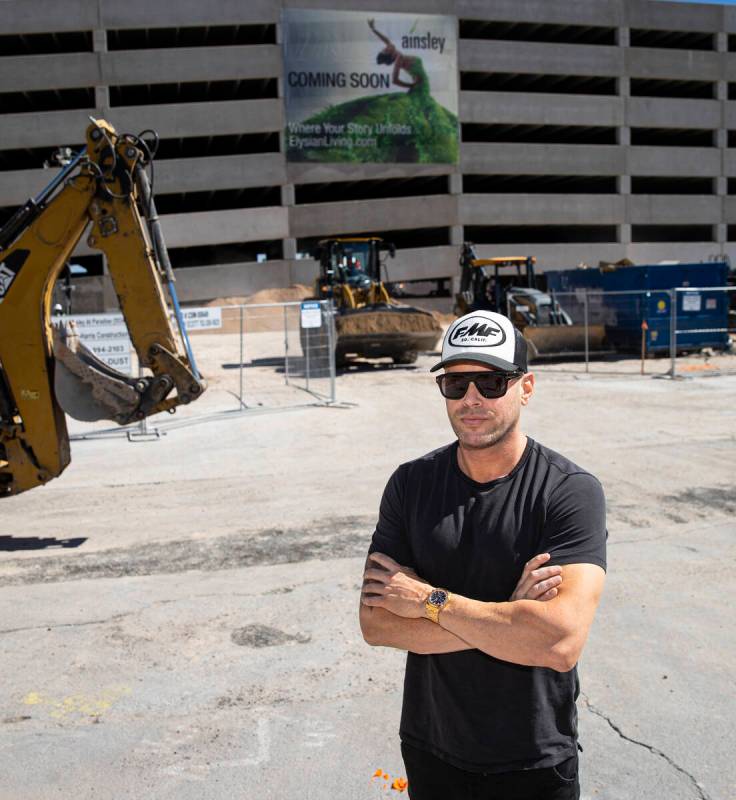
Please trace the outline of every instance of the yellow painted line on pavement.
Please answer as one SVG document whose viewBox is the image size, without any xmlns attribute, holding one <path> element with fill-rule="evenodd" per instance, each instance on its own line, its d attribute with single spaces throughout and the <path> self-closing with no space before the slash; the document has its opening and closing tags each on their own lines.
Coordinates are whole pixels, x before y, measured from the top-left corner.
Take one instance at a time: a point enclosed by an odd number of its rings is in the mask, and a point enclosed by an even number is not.
<svg viewBox="0 0 736 800">
<path fill-rule="evenodd" d="M 60 719 L 73 715 L 98 717 L 111 708 L 116 702 L 132 693 L 132 688 L 125 686 L 104 689 L 101 693 L 89 694 L 80 693 L 60 698 L 50 697 L 39 692 L 30 692 L 21 700 L 25 705 L 46 707 L 50 717 Z"/>
</svg>

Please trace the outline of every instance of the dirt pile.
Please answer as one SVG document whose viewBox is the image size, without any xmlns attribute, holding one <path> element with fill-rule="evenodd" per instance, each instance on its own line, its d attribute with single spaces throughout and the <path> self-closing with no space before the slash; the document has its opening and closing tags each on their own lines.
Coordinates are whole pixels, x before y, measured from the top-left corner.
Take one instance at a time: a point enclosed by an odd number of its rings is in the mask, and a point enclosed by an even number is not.
<svg viewBox="0 0 736 800">
<path fill-rule="evenodd" d="M 313 293 L 310 287 L 300 284 L 295 284 L 289 287 L 284 287 L 265 289 L 248 296 L 219 297 L 207 302 L 207 307 L 222 307 L 222 326 L 217 332 L 224 333 L 235 333 L 240 331 L 240 310 L 234 306 L 245 306 L 243 313 L 243 328 L 246 333 L 283 330 L 285 323 L 285 312 L 283 307 L 257 307 L 269 304 L 294 303 L 310 297 Z M 298 327 L 299 307 L 287 307 L 286 314 L 288 328 Z M 215 332 L 208 329 L 208 333 Z"/>
<path fill-rule="evenodd" d="M 336 327 L 339 335 L 359 335 L 389 333 L 397 333 L 406 334 L 419 333 L 424 334 L 433 333 L 439 336 L 442 331 L 441 327 L 432 315 L 424 313 L 415 313 L 380 311 L 365 311 L 336 317 Z"/>
<path fill-rule="evenodd" d="M 260 290 L 252 295 L 243 296 L 219 297 L 207 302 L 206 306 L 211 307 L 235 305 L 248 305 L 291 302 L 301 301 L 313 295 L 312 289 L 302 284 L 294 284 L 289 287 L 283 287 Z"/>
</svg>

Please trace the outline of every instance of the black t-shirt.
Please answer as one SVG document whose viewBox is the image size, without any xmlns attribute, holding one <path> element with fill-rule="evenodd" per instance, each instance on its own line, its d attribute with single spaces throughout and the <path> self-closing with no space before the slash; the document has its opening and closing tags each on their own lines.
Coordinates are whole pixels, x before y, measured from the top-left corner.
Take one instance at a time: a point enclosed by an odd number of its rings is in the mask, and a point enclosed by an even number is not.
<svg viewBox="0 0 736 800">
<path fill-rule="evenodd" d="M 508 601 L 528 560 L 542 551 L 552 554 L 548 565 L 591 563 L 606 568 L 605 498 L 600 483 L 593 476 L 560 455 L 528 438 L 522 458 L 508 475 L 488 483 L 477 483 L 462 472 L 457 463 L 457 442 L 400 466 L 389 480 L 381 502 L 379 519 L 369 552 L 379 551 L 410 567 L 431 584 L 479 601 Z M 575 754 L 577 737 L 576 699 L 580 690 L 576 668 L 562 674 L 550 668 L 524 666 L 500 660 L 475 649 L 448 654 L 422 655 L 408 652 L 400 733 L 404 742 L 425 750 L 464 770 L 490 772 L 549 767 Z"/>
</svg>

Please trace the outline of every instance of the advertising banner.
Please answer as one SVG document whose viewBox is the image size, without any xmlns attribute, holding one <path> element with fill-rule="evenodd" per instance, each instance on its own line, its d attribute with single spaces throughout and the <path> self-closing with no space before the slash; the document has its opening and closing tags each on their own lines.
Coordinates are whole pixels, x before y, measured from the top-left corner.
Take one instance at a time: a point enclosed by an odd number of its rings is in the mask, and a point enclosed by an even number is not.
<svg viewBox="0 0 736 800">
<path fill-rule="evenodd" d="M 453 16 L 383 13 L 373 16 L 368 12 L 284 9 L 282 13 L 287 160 L 292 161 L 410 163 L 457 163 L 459 148 L 458 121 L 457 22 Z"/>
</svg>

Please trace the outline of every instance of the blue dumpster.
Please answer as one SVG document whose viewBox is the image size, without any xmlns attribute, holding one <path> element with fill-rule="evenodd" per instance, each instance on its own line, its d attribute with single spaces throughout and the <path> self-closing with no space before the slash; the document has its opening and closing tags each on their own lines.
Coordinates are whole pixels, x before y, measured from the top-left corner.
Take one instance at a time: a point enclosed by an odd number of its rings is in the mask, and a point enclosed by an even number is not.
<svg viewBox="0 0 736 800">
<path fill-rule="evenodd" d="M 642 338 L 642 323 L 646 323 L 646 345 L 649 352 L 670 351 L 670 289 L 685 288 L 677 294 L 677 350 L 698 350 L 705 347 L 724 349 L 729 346 L 728 323 L 729 294 L 723 291 L 708 291 L 708 287 L 723 287 L 727 285 L 728 265 L 722 261 L 684 264 L 664 264 L 629 266 L 611 266 L 589 269 L 575 269 L 545 272 L 548 291 L 552 293 L 574 292 L 578 298 L 588 290 L 589 306 L 595 308 L 604 323 L 608 345 L 622 351 L 640 350 Z M 564 309 L 565 301 L 562 296 L 559 303 Z M 618 292 L 631 294 L 612 294 Z"/>
</svg>

